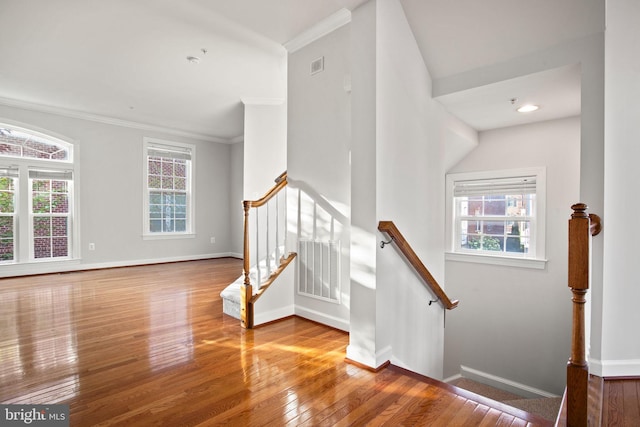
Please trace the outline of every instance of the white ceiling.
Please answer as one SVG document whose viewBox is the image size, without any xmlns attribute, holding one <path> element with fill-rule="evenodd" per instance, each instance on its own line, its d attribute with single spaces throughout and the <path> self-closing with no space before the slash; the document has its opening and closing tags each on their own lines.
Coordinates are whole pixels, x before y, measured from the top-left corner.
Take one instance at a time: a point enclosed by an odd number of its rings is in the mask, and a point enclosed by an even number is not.
<svg viewBox="0 0 640 427">
<path fill-rule="evenodd" d="M 215 140 L 226 141 L 243 134 L 242 98 L 284 99 L 286 95 L 286 51 L 282 45 L 342 8 L 353 9 L 365 0 L 80 0 L 79 0 L 0 0 L 0 104 L 50 107 L 175 129 Z M 438 79 L 501 62 L 591 34 L 603 31 L 604 0 L 455 0 L 400 0 L 431 75 Z M 579 67 L 564 68 L 438 98 L 454 113 L 479 130 L 515 124 L 507 118 L 513 111 L 505 100 L 515 96 L 534 100 L 543 106 L 538 114 L 516 119 L 530 121 L 579 114 Z M 189 55 L 201 57 L 198 65 L 185 60 Z"/>
</svg>

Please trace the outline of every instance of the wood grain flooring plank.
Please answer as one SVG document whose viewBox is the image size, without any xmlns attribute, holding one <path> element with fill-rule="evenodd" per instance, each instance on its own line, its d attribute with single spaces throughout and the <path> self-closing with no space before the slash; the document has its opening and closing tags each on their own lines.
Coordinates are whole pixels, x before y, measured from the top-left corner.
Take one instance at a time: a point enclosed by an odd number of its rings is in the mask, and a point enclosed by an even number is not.
<svg viewBox="0 0 640 427">
<path fill-rule="evenodd" d="M 403 407 L 408 404 L 409 401 L 416 398 L 421 398 L 428 399 L 431 395 L 431 387 L 427 384 L 420 382 L 412 382 L 403 394 L 399 394 L 391 404 L 382 410 L 382 412 L 378 411 L 374 419 L 369 422 L 369 427 L 376 427 L 389 425 L 393 425 L 391 421 L 396 415 L 401 413 Z"/>
<path fill-rule="evenodd" d="M 640 425 L 640 394 L 638 390 L 638 383 L 634 380 L 621 380 L 623 391 L 623 422 L 624 426 L 629 426 Z"/>
</svg>

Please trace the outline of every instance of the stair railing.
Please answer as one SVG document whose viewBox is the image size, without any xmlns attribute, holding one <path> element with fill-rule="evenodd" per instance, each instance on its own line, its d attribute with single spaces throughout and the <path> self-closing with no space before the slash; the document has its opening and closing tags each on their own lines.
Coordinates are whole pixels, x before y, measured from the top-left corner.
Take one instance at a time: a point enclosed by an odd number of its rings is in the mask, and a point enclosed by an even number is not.
<svg viewBox="0 0 640 427">
<path fill-rule="evenodd" d="M 436 301 L 440 301 L 446 309 L 450 310 L 456 308 L 459 302 L 458 300 L 451 300 L 425 266 L 392 221 L 379 221 L 378 230 L 386 233 L 390 236 L 392 240 L 388 242 L 381 242 L 381 248 L 392 242 L 396 243 L 397 247 L 414 268 L 418 274 L 425 282 L 436 297 Z M 432 300 L 429 305 L 433 302 Z"/>
<path fill-rule="evenodd" d="M 582 203 L 572 205 L 573 213 L 569 222 L 568 271 L 568 285 L 572 293 L 573 312 L 571 350 L 571 355 L 567 365 L 567 387 L 566 391 L 567 417 L 567 426 L 587 426 L 589 371 L 585 350 L 585 312 L 586 294 L 589 288 L 590 252 L 590 244 L 591 236 L 595 236 L 601 232 L 601 225 L 600 216 L 593 214 L 587 214 L 587 205 Z"/>
<path fill-rule="evenodd" d="M 250 329 L 254 327 L 254 305 L 257 300 L 292 260 L 297 255 L 293 253 L 286 254 L 286 214 L 287 208 L 286 191 L 282 191 L 287 185 L 287 175 L 286 171 L 275 180 L 275 184 L 260 200 L 243 200 L 244 214 L 244 234 L 243 265 L 244 283 L 241 289 L 241 304 L 240 309 L 241 323 L 244 328 Z M 252 267 L 251 262 L 252 252 L 256 261 L 254 266 L 255 276 L 252 283 L 251 275 Z M 250 224 L 250 212 L 253 207 L 255 222 L 253 228 Z M 254 244 L 252 248 L 250 236 L 252 236 Z M 274 266 L 271 262 L 272 257 L 275 261 Z M 258 288 L 254 294 L 254 287 Z M 260 261 L 264 259 L 264 264 Z"/>
</svg>

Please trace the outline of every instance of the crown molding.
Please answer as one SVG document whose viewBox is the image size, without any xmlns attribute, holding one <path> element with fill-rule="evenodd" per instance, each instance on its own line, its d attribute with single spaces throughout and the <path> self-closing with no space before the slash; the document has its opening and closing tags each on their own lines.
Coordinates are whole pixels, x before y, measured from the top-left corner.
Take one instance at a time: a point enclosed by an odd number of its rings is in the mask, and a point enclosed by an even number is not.
<svg viewBox="0 0 640 427">
<path fill-rule="evenodd" d="M 185 131 L 154 125 L 136 122 L 74 110 L 40 104 L 19 100 L 0 97 L 0 105 L 32 111 L 40 112 L 105 124 L 147 131 L 159 132 L 175 136 L 184 137 L 207 142 L 212 142 L 230 144 L 234 142 L 230 139 L 222 138 L 211 135 Z"/>
<path fill-rule="evenodd" d="M 303 32 L 283 45 L 288 52 L 290 54 L 302 48 L 339 28 L 351 22 L 351 12 L 347 9 L 343 8 Z"/>
</svg>

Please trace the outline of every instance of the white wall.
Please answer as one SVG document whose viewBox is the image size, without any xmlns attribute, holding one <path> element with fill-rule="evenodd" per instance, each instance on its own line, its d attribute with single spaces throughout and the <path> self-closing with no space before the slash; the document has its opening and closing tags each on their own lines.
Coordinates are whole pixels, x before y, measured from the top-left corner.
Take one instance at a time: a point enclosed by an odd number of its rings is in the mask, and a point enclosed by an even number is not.
<svg viewBox="0 0 640 427">
<path fill-rule="evenodd" d="M 274 180 L 287 168 L 287 106 L 283 100 L 243 99 L 245 111 L 244 138 L 243 196 L 245 200 L 256 200 L 260 198 L 275 185 Z"/>
<path fill-rule="evenodd" d="M 541 51 L 528 53 L 507 62 L 492 65 L 436 80 L 432 83 L 434 96 L 439 96 L 510 79 L 537 72 L 573 64 L 581 64 L 581 78 L 580 181 L 579 201 L 587 203 L 590 212 L 603 214 L 604 208 L 604 45 L 604 33 L 597 33 L 578 39 L 565 42 Z M 587 299 L 591 309 L 590 361 L 594 372 L 600 372 L 599 362 L 602 358 L 603 322 L 603 246 L 604 238 L 594 238 L 592 246 L 591 286 Z M 604 21 L 605 2 L 601 3 L 602 20 Z"/>
<path fill-rule="evenodd" d="M 49 131 L 75 141 L 79 150 L 79 161 L 80 211 L 79 215 L 80 227 L 81 261 L 76 265 L 59 265 L 54 271 L 187 259 L 193 259 L 227 255 L 230 250 L 229 215 L 230 158 L 229 145 L 174 136 L 160 131 L 147 131 L 46 113 L 4 106 L 0 106 L 0 122 L 5 121 L 28 128 L 32 126 L 44 132 Z M 143 137 L 152 137 L 166 140 L 196 144 L 195 207 L 195 238 L 163 240 L 142 240 L 143 214 Z M 34 273 L 49 271 L 54 268 L 50 263 L 29 264 L 26 269 L 21 266 L 3 266 L 1 274 Z M 96 251 L 88 251 L 89 242 L 95 243 Z M 216 237 L 216 244 L 210 244 L 210 237 Z"/>
<path fill-rule="evenodd" d="M 338 29 L 289 55 L 288 84 L 288 173 L 291 189 L 289 203 L 297 206 L 298 196 L 302 199 L 302 213 L 299 219 L 295 208 L 289 218 L 289 226 L 293 242 L 299 239 L 323 241 L 339 241 L 341 246 L 341 300 L 339 304 L 296 294 L 296 314 L 345 330 L 349 329 L 349 303 L 350 299 L 349 266 L 350 238 L 349 210 L 350 198 L 350 172 L 349 161 L 350 139 L 350 96 L 348 84 L 350 77 L 349 60 L 350 26 L 346 25 Z M 324 56 L 324 71 L 311 75 L 310 70 L 311 62 Z"/>
<path fill-rule="evenodd" d="M 576 117 L 481 132 L 479 146 L 449 172 L 463 172 L 531 167 L 545 167 L 547 175 L 546 202 L 546 253 L 548 261 L 545 270 L 468 263 L 450 260 L 446 262 L 447 291 L 460 302 L 459 307 L 447 314 L 445 333 L 444 373 L 446 377 L 459 374 L 461 365 L 551 393 L 561 394 L 565 386 L 565 369 L 570 352 L 571 294 L 567 286 L 567 222 L 572 212 L 570 206 L 579 201 L 580 157 L 580 119 Z"/>
<path fill-rule="evenodd" d="M 640 342 L 637 338 L 637 331 L 640 324 L 640 312 L 637 308 L 637 303 L 640 299 L 640 287 L 637 282 L 638 245 L 640 230 L 632 225 L 633 217 L 640 207 L 640 201 L 635 195 L 634 187 L 638 181 L 638 161 L 640 154 L 638 119 L 640 112 L 637 100 L 640 95 L 640 58 L 637 53 L 640 39 L 637 22 L 640 15 L 640 3 L 634 0 L 607 1 L 605 65 L 605 193 L 603 223 L 604 253 L 604 282 L 602 296 L 602 353 L 593 357 L 601 360 L 591 360 L 592 369 L 602 376 L 640 376 Z"/>
<path fill-rule="evenodd" d="M 244 239 L 243 233 L 244 221 L 243 199 L 244 151 L 244 142 L 237 142 L 230 146 L 230 187 L 229 191 L 230 231 L 230 246 L 229 250 L 237 257 L 242 258 Z"/>
<path fill-rule="evenodd" d="M 444 286 L 444 248 L 442 226 L 444 222 L 444 167 L 476 144 L 476 132 L 448 114 L 431 96 L 431 81 L 399 1 L 370 1 L 353 11 L 351 27 L 352 112 L 351 165 L 351 292 L 350 341 L 346 357 L 372 367 L 377 367 L 386 360 L 420 373 L 438 378 L 442 377 L 443 335 L 444 313 L 441 305 L 427 305 L 433 297 L 399 253 L 393 247 L 379 248 L 379 241 L 387 238 L 376 230 L 379 220 L 393 220 L 414 249 Z"/>
<path fill-rule="evenodd" d="M 379 1 L 378 6 L 377 43 L 377 220 L 392 220 L 437 281 L 448 291 L 444 278 L 444 234 L 441 229 L 444 222 L 444 180 L 448 153 L 467 150 L 477 143 L 475 132 L 446 112 L 442 106 L 431 98 L 431 78 L 426 68 L 400 3 L 396 1 Z M 429 305 L 429 301 L 437 299 L 391 244 L 382 249 L 377 245 L 377 329 L 382 342 L 391 342 L 393 363 L 435 378 L 442 378 L 444 335 L 444 311 L 441 304 Z M 445 136 L 451 133 L 459 135 L 459 139 Z"/>
<path fill-rule="evenodd" d="M 377 242 L 377 173 L 376 169 L 377 93 L 377 61 L 376 54 L 377 32 L 377 0 L 371 0 L 352 11 L 351 36 L 352 103 L 351 122 L 351 231 L 350 266 L 351 283 L 350 308 L 350 342 L 347 348 L 347 358 L 374 368 L 390 360 L 391 352 L 390 342 L 388 338 L 383 342 L 378 339 L 377 322 L 377 266 L 375 253 Z"/>
</svg>

